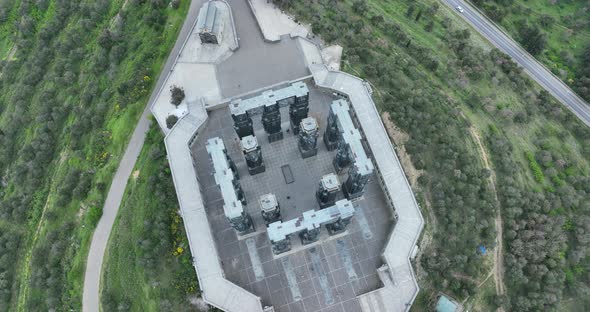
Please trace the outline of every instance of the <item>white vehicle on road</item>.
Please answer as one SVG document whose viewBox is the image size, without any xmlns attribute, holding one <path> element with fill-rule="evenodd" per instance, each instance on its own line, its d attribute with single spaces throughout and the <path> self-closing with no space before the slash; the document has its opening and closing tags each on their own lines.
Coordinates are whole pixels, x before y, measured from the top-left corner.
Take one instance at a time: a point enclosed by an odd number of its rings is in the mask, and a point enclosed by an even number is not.
<svg viewBox="0 0 590 312">
<path fill-rule="evenodd" d="M 458 12 L 463 13 L 464 13 L 464 9 L 460 6 L 457 6 L 456 9 Z"/>
</svg>

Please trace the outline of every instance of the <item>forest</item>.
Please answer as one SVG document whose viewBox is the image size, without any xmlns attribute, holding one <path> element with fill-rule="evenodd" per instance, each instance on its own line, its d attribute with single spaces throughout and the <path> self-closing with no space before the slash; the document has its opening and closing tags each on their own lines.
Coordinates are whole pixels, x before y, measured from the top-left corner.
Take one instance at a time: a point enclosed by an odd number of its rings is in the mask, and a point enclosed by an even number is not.
<svg viewBox="0 0 590 312">
<path fill-rule="evenodd" d="M 0 311 L 51 311 L 80 310 L 83 278 L 90 237 L 102 212 L 101 208 L 113 175 L 134 127 L 143 109 L 162 65 L 176 39 L 188 8 L 189 1 L 139 0 L 0 0 L 0 147 L 0 262 Z"/>
<path fill-rule="evenodd" d="M 590 130 L 571 113 L 525 75 L 510 58 L 491 46 L 451 10 L 437 1 L 377 0 L 333 1 L 275 0 L 276 4 L 294 15 L 298 21 L 311 24 L 312 30 L 328 44 L 338 44 L 344 47 L 343 70 L 367 79 L 371 83 L 380 110 L 389 113 L 393 122 L 411 138 L 405 144 L 415 168 L 424 171 L 413 187 L 421 203 L 426 220 L 425 236 L 431 236 L 433 241 L 419 245 L 423 251 L 415 264 L 421 291 L 413 306 L 412 311 L 431 311 L 439 293 L 444 292 L 463 302 L 468 310 L 489 311 L 501 306 L 507 311 L 586 310 L 590 304 L 589 241 Z M 504 279 L 508 294 L 496 294 L 492 277 L 493 253 L 500 238 L 504 244 Z M 479 137 L 492 166 L 487 168 L 478 147 Z M 501 238 L 494 223 L 497 215 L 504 225 Z M 488 252 L 483 255 L 479 246 L 487 247 Z M 488 183 L 493 176 L 496 183 Z"/>
</svg>

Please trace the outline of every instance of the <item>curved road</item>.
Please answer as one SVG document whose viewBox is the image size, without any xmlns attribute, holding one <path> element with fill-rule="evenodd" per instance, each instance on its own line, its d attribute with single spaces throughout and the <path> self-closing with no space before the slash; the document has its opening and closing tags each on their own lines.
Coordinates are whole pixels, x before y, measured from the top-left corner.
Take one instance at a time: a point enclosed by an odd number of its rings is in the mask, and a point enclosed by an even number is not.
<svg viewBox="0 0 590 312">
<path fill-rule="evenodd" d="M 490 20 L 486 17 L 476 8 L 468 2 L 463 0 L 441 0 L 447 5 L 455 10 L 456 6 L 461 6 L 465 11 L 462 13 L 457 12 L 483 36 L 501 51 L 507 54 L 517 63 L 524 68 L 526 73 L 550 93 L 559 101 L 567 107 L 581 120 L 590 127 L 590 108 L 589 104 L 571 90 L 565 83 L 555 76 L 544 66 Z"/>
<path fill-rule="evenodd" d="M 192 0 L 188 13 L 173 49 L 152 92 L 147 105 L 143 112 L 130 140 L 111 184 L 103 209 L 103 214 L 97 226 L 93 235 L 87 260 L 83 292 L 82 310 L 86 312 L 99 312 L 99 295 L 102 264 L 109 237 L 121 202 L 123 197 L 126 185 L 145 140 L 146 134 L 151 123 L 149 119 L 151 105 L 158 95 L 171 70 L 176 62 L 177 57 L 189 36 L 198 16 L 198 11 L 204 0 Z"/>
</svg>

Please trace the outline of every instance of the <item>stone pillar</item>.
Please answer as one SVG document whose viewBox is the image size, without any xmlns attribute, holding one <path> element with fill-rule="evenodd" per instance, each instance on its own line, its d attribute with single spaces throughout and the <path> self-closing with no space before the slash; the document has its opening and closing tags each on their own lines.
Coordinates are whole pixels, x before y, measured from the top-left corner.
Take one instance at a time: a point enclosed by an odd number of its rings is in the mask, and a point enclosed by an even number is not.
<svg viewBox="0 0 590 312">
<path fill-rule="evenodd" d="M 356 164 L 350 167 L 348 174 L 348 178 L 343 185 L 343 191 L 347 199 L 351 200 L 362 196 L 364 192 L 364 188 L 369 181 L 373 173 L 372 166 L 370 170 L 365 170 L 365 168 L 357 166 L 360 164 Z"/>
<path fill-rule="evenodd" d="M 255 231 L 254 226 L 251 218 L 250 215 L 245 212 L 242 212 L 242 216 L 231 219 L 229 219 L 231 226 L 239 233 L 237 234 L 242 235 L 247 234 Z"/>
<path fill-rule="evenodd" d="M 337 175 L 332 173 L 323 176 L 320 181 L 319 186 L 316 192 L 316 198 L 321 209 L 328 207 L 333 206 L 338 196 L 340 190 L 340 186 Z"/>
<path fill-rule="evenodd" d="M 281 119 L 279 107 L 280 106 L 276 103 L 272 104 L 263 106 L 262 123 L 264 128 L 268 135 L 268 139 L 270 143 L 283 139 L 283 133 L 281 129 Z"/>
<path fill-rule="evenodd" d="M 341 172 L 343 168 L 349 166 L 352 161 L 352 154 L 350 150 L 350 146 L 345 142 L 341 140 L 338 144 L 338 148 L 335 156 L 333 160 L 333 165 L 337 173 Z"/>
<path fill-rule="evenodd" d="M 290 239 L 287 235 L 286 239 L 277 242 L 271 241 L 272 246 L 272 250 L 275 255 L 277 255 L 288 251 L 291 250 L 291 244 Z"/>
<path fill-rule="evenodd" d="M 252 120 L 248 113 L 247 112 L 243 112 L 243 113 L 236 114 L 232 114 L 232 118 L 234 122 L 234 129 L 239 138 L 241 139 L 246 136 L 253 135 L 254 135 L 253 124 Z"/>
<path fill-rule="evenodd" d="M 275 195 L 271 193 L 265 194 L 260 197 L 259 201 L 261 209 L 261 213 L 266 225 L 278 221 L 282 221 L 280 213 L 280 207 Z"/>
<path fill-rule="evenodd" d="M 317 121 L 313 117 L 309 117 L 301 120 L 300 127 L 301 131 L 299 132 L 298 141 L 298 147 L 303 158 L 306 158 L 317 155 L 317 138 L 319 134 Z"/>
<path fill-rule="evenodd" d="M 339 219 L 335 222 L 326 224 L 326 228 L 331 236 L 332 235 L 333 235 L 341 233 L 345 231 L 347 226 L 351 221 L 351 217 L 350 217 L 343 219 Z"/>
<path fill-rule="evenodd" d="M 326 129 L 324 133 L 323 139 L 326 146 L 329 151 L 334 150 L 337 146 L 339 139 L 340 141 L 340 135 L 337 120 L 337 116 L 333 112 L 331 108 L 328 116 Z"/>
<path fill-rule="evenodd" d="M 293 98 L 295 99 L 291 102 L 289 106 L 289 111 L 291 126 L 294 134 L 298 134 L 300 129 L 299 126 L 302 120 L 308 116 L 309 109 L 308 104 L 308 95 Z"/>
<path fill-rule="evenodd" d="M 255 136 L 250 135 L 242 138 L 241 143 L 242 150 L 245 157 L 249 173 L 252 175 L 254 175 L 265 171 L 265 165 L 263 160 L 260 146 L 258 144 Z"/>
<path fill-rule="evenodd" d="M 224 153 L 226 157 L 228 164 L 228 165 L 232 172 L 236 180 L 240 178 L 239 173 L 235 164 L 233 160 L 228 155 L 226 150 L 224 150 Z"/>
<path fill-rule="evenodd" d="M 245 194 L 241 186 L 241 185 L 237 179 L 232 180 L 232 184 L 236 193 L 236 196 L 240 201 L 243 205 L 247 205 L 247 201 L 245 197 Z"/>
<path fill-rule="evenodd" d="M 310 243 L 316 242 L 319 238 L 320 231 L 321 227 L 317 227 L 319 228 L 308 229 L 302 230 L 304 231 L 299 232 L 299 236 L 303 245 L 312 244 Z"/>
</svg>

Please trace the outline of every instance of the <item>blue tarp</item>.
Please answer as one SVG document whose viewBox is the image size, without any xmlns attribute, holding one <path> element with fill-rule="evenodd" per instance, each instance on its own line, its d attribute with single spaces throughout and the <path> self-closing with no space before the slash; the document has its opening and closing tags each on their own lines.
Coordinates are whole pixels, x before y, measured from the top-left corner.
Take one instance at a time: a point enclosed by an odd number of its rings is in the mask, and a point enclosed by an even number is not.
<svg viewBox="0 0 590 312">
<path fill-rule="evenodd" d="M 486 248 L 483 246 L 478 246 L 478 252 L 483 255 L 487 254 L 486 253 Z"/>
</svg>

